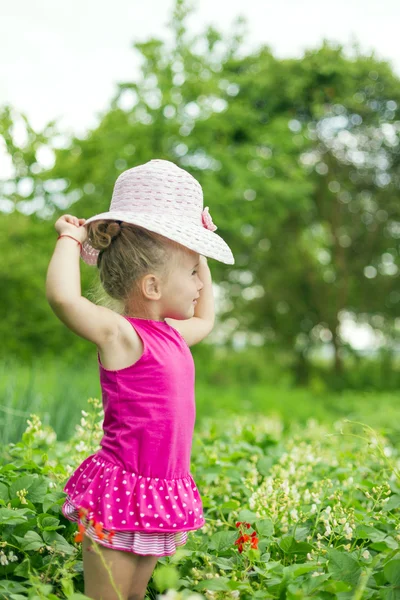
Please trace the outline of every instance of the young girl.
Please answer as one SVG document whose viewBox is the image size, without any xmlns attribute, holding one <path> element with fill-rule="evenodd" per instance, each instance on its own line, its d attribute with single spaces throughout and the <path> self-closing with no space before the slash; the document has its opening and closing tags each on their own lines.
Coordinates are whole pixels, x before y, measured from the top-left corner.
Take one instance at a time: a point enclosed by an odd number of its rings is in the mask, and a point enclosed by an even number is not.
<svg viewBox="0 0 400 600">
<path fill-rule="evenodd" d="M 169 161 L 152 160 L 147 163 L 123 172 L 115 183 L 110 210 L 87 220 L 64 214 L 54 225 L 59 236 L 48 270 L 46 285 L 47 298 L 55 314 L 73 331 L 97 345 L 104 414 L 102 448 L 85 459 L 68 480 L 64 488 L 67 496 L 62 509 L 65 517 L 80 524 L 83 514 L 94 524 L 87 527 L 83 539 L 83 557 L 85 594 L 94 599 L 143 599 L 158 557 L 171 555 L 187 541 L 187 532 L 204 526 L 201 498 L 190 472 L 191 446 L 195 420 L 194 365 L 189 347 L 205 338 L 214 326 L 214 306 L 211 277 L 205 256 L 232 265 L 234 261 L 232 252 L 216 231 L 207 207 L 203 209 L 202 187 L 190 174 Z M 95 304 L 81 296 L 79 256 L 87 263 L 98 267 L 101 282 L 106 292 L 121 304 L 120 313 Z M 115 580 L 113 585 L 98 553 L 90 551 L 94 539 Z"/>
</svg>

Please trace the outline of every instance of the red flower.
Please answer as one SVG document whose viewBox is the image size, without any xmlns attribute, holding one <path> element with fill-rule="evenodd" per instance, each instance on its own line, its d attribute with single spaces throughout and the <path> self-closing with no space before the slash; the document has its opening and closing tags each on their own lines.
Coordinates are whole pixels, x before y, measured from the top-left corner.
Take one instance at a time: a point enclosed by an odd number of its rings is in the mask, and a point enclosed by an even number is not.
<svg viewBox="0 0 400 600">
<path fill-rule="evenodd" d="M 257 538 L 257 534 L 255 530 L 251 535 L 251 548 L 258 549 L 258 544 L 259 538 Z"/>
<path fill-rule="evenodd" d="M 251 535 L 243 533 L 235 542 L 235 546 L 237 544 L 239 553 L 242 553 L 245 545 L 249 541 L 251 548 L 258 549 L 258 543 L 259 539 L 257 537 L 257 532 L 253 531 Z M 236 527 L 243 525 L 248 528 L 252 525 L 242 522 L 237 522 Z"/>
<path fill-rule="evenodd" d="M 236 522 L 236 526 L 237 528 L 241 526 L 239 525 L 243 525 L 248 529 L 252 526 L 248 523 L 244 522 Z"/>
<path fill-rule="evenodd" d="M 105 538 L 109 540 L 108 541 L 112 543 L 112 538 L 115 534 L 115 532 L 114 531 L 110 531 L 108 535 L 108 538 Z"/>
</svg>

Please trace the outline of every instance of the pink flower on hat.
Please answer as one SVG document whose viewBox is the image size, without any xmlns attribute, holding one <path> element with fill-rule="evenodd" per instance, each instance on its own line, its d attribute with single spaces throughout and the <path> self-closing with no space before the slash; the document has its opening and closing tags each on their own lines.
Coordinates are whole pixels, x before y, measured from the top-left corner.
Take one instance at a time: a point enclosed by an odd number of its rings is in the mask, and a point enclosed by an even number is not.
<svg viewBox="0 0 400 600">
<path fill-rule="evenodd" d="M 210 214 L 209 213 L 209 207 L 206 207 L 202 212 L 202 218 L 203 226 L 207 229 L 213 231 L 215 231 L 217 228 L 213 222 Z"/>
</svg>

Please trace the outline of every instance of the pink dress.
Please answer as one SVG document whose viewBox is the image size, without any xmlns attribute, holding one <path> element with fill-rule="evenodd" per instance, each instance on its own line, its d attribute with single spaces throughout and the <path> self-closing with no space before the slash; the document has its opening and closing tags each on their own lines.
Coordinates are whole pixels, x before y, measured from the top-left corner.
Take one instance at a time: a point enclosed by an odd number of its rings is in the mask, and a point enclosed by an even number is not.
<svg viewBox="0 0 400 600">
<path fill-rule="evenodd" d="M 187 343 L 177 330 L 165 322 L 131 317 L 126 317 L 143 341 L 144 353 L 134 365 L 118 370 L 104 369 L 98 356 L 104 413 L 103 434 L 99 451 L 87 457 L 70 477 L 64 487 L 67 497 L 62 509 L 64 516 L 72 521 L 79 521 L 78 509 L 82 507 L 89 510 L 89 514 L 102 524 L 104 532 L 115 531 L 112 542 L 99 539 L 92 527 L 86 533 L 102 545 L 139 554 L 165 556 L 173 554 L 177 546 L 186 543 L 188 531 L 200 529 L 205 523 L 200 495 L 190 472 L 191 447 L 195 421 L 195 403 L 194 390 L 195 368 L 193 358 Z"/>
</svg>

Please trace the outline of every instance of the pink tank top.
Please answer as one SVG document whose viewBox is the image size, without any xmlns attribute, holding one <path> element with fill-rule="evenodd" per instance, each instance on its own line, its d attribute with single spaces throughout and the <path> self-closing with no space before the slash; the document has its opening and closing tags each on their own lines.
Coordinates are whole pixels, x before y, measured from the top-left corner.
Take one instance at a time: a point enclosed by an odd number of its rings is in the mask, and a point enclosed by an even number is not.
<svg viewBox="0 0 400 600">
<path fill-rule="evenodd" d="M 133 326 L 142 340 L 144 348 L 143 354 L 134 365 L 115 371 L 105 369 L 98 358 L 104 410 L 103 437 L 99 455 L 121 465 L 127 470 L 144 476 L 170 479 L 186 477 L 189 473 L 192 439 L 195 421 L 195 399 L 194 394 L 195 370 L 193 358 L 187 343 L 177 330 L 165 322 L 125 317 Z"/>
<path fill-rule="evenodd" d="M 190 459 L 195 417 L 194 380 L 195 372 L 194 363 L 189 347 L 178 331 L 165 322 L 126 317 L 143 341 L 144 353 L 134 365 L 118 370 L 108 370 L 103 367 L 98 356 L 104 413 L 103 434 L 100 450 L 86 458 L 70 477 L 63 490 L 69 495 L 63 508 L 64 515 L 73 520 L 77 518 L 79 507 L 83 507 L 106 528 L 119 532 L 145 531 L 150 532 L 177 532 L 199 529 L 205 524 L 201 497 L 190 471 Z M 70 508 L 74 513 L 74 517 L 68 516 Z"/>
</svg>

